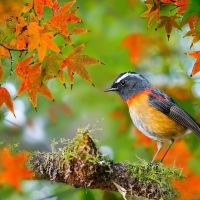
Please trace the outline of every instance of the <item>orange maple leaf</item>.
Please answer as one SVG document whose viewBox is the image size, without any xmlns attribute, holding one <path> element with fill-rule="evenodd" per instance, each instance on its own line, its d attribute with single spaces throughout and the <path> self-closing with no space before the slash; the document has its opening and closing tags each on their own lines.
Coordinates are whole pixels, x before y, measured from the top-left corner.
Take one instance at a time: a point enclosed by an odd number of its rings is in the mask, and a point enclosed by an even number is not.
<svg viewBox="0 0 200 200">
<path fill-rule="evenodd" d="M 196 22 L 200 21 L 199 20 L 199 19 L 196 15 L 192 14 L 190 15 L 189 16 L 186 20 L 181 23 L 181 26 L 185 26 L 183 25 L 188 24 L 190 28 L 190 30 L 195 29 L 196 25 Z"/>
<path fill-rule="evenodd" d="M 10 54 L 8 50 L 9 49 L 4 48 L 6 47 L 0 46 L 0 65 L 1 63 L 1 57 L 3 56 L 7 58 L 10 58 Z"/>
<path fill-rule="evenodd" d="M 38 14 L 38 19 L 40 20 L 42 16 L 43 12 L 44 6 L 49 6 L 47 7 L 52 8 L 53 4 L 51 0 L 36 0 L 32 1 L 34 2 L 34 8 L 36 12 L 37 16 Z"/>
<path fill-rule="evenodd" d="M 159 8 L 157 8 L 154 10 L 152 10 L 153 6 L 150 4 L 146 4 L 148 8 L 148 10 L 144 12 L 141 16 L 144 17 L 148 18 L 148 17 L 150 18 L 147 26 L 149 28 L 155 21 L 159 19 L 160 15 Z"/>
<path fill-rule="evenodd" d="M 178 24 L 175 20 L 179 17 L 175 15 L 176 16 L 169 16 L 171 17 L 165 16 L 160 16 L 158 25 L 157 26 L 155 30 L 157 30 L 163 27 L 165 27 L 168 39 L 169 40 L 172 29 L 172 27 L 174 27 L 180 30 L 181 30 Z"/>
<path fill-rule="evenodd" d="M 163 162 L 167 165 L 167 164 L 170 165 L 175 162 L 177 167 L 182 168 L 185 174 L 189 173 L 192 170 L 189 168 L 188 161 L 192 159 L 193 157 L 191 153 L 188 149 L 185 141 L 181 139 L 180 140 L 176 140 L 176 142 L 171 148 L 169 152 L 165 158 Z M 157 159 L 161 159 L 163 156 L 166 150 L 167 149 L 164 149 L 158 154 Z M 157 150 L 157 149 L 155 146 L 154 150 L 154 154 Z"/>
<path fill-rule="evenodd" d="M 56 122 L 56 113 L 64 112 L 66 115 L 72 115 L 73 112 L 72 111 L 70 107 L 65 103 L 56 103 L 52 105 L 48 110 L 49 115 L 50 119 L 52 122 Z"/>
<path fill-rule="evenodd" d="M 133 144 L 136 146 L 144 145 L 146 147 L 144 148 L 148 148 L 152 147 L 152 143 L 153 143 L 152 139 L 151 139 L 146 136 L 141 132 L 140 133 L 139 129 L 135 128 L 134 130 L 134 134 L 138 135 L 137 136 L 136 142 Z"/>
<path fill-rule="evenodd" d="M 140 33 L 134 33 L 126 37 L 122 43 L 122 46 L 125 47 L 129 48 L 130 54 L 129 52 L 131 61 L 133 64 L 137 64 L 142 58 L 146 56 L 145 53 L 146 52 L 145 50 L 148 45 L 152 44 L 151 41 L 152 41 L 149 37 L 144 35 Z"/>
<path fill-rule="evenodd" d="M 200 51 L 196 51 L 188 53 L 187 54 L 187 55 L 193 57 L 197 59 L 194 65 L 190 76 L 193 76 L 200 71 Z"/>
<path fill-rule="evenodd" d="M 1 87 L 3 76 L 3 70 L 1 65 L 0 67 L 0 85 Z"/>
<path fill-rule="evenodd" d="M 115 119 L 119 119 L 120 123 L 121 124 L 117 124 L 119 125 L 119 129 L 118 129 L 120 133 L 121 133 L 125 132 L 128 128 L 131 121 L 130 122 L 129 118 L 127 118 L 128 115 L 127 110 L 118 108 L 119 109 L 117 109 L 110 114 L 110 117 Z"/>
<path fill-rule="evenodd" d="M 16 25 L 16 33 L 15 31 L 16 38 L 14 38 L 11 42 L 11 46 L 15 46 L 20 50 L 24 49 L 27 45 L 28 46 L 28 50 L 29 52 L 35 49 L 37 49 L 38 53 L 38 58 L 40 62 L 42 62 L 45 56 L 47 48 L 51 49 L 51 50 L 56 52 L 60 52 L 60 50 L 57 45 L 53 42 L 52 38 L 54 37 L 54 33 L 50 32 L 41 25 L 38 22 L 33 14 L 30 15 L 31 21 L 29 24 L 23 17 L 18 17 L 18 22 Z"/>
<path fill-rule="evenodd" d="M 70 53 L 69 53 L 68 57 L 63 61 L 60 67 L 60 71 L 61 70 L 66 67 L 67 67 L 67 70 L 71 85 L 71 88 L 74 82 L 74 79 L 73 74 L 76 73 L 78 74 L 84 79 L 88 82 L 93 85 L 92 79 L 90 77 L 88 72 L 85 67 L 85 65 L 98 64 L 104 64 L 98 60 L 87 55 L 83 55 L 82 52 L 85 47 L 85 44 L 82 44 L 78 46 Z"/>
<path fill-rule="evenodd" d="M 1 0 L 0 3 L 0 23 L 1 23 L 12 17 L 15 17 L 19 16 L 23 8 L 23 0 L 14 0 L 16 1 L 11 0 L 7 0 L 5 1 Z"/>
<path fill-rule="evenodd" d="M 192 42 L 191 43 L 190 48 L 200 40 L 200 31 L 196 29 L 193 29 L 189 31 L 183 36 L 185 37 L 192 36 L 193 38 Z"/>
<path fill-rule="evenodd" d="M 3 87 L 0 87 L 0 108 L 5 102 L 5 104 L 7 107 L 13 114 L 15 117 L 14 109 L 11 97 L 7 89 Z"/>
<path fill-rule="evenodd" d="M 178 14 L 183 14 L 186 10 L 187 9 L 189 4 L 190 4 L 190 0 L 179 0 L 174 3 L 178 8 L 179 6 L 179 9 L 177 11 Z"/>
<path fill-rule="evenodd" d="M 28 0 L 28 2 L 26 2 L 26 4 L 23 9 L 23 13 L 25 13 L 29 11 L 30 9 L 34 8 L 35 11 L 37 15 L 39 20 L 42 18 L 43 10 L 44 10 L 44 6 L 49 6 L 47 7 L 52 8 L 54 4 L 53 4 L 51 0 Z"/>
<path fill-rule="evenodd" d="M 19 191 L 20 191 L 20 181 L 24 179 L 28 179 L 33 178 L 34 175 L 35 174 L 25 167 L 25 162 L 27 161 L 29 154 L 25 152 L 19 153 L 15 155 L 11 155 L 8 148 L 4 148 L 0 153 L 0 164 L 1 168 L 0 175 L 0 185 L 5 184 L 7 183 L 14 187 Z"/>
<path fill-rule="evenodd" d="M 173 184 L 176 189 L 177 189 L 180 194 L 180 197 L 176 199 L 179 200 L 189 200 L 194 199 L 192 200 L 199 199 L 200 197 L 200 187 L 199 189 L 200 181 L 200 176 L 196 174 L 189 174 L 184 180 L 178 181 L 173 181 Z"/>
<path fill-rule="evenodd" d="M 81 20 L 77 17 L 76 17 L 74 12 L 72 12 L 70 13 L 69 11 L 76 1 L 77 0 L 74 0 L 72 1 L 62 5 L 61 7 L 54 11 L 54 15 L 51 17 L 49 27 L 50 29 L 54 28 L 57 32 L 61 31 L 67 36 L 69 35 L 69 31 L 67 29 L 66 25 L 70 23 L 74 23 L 81 22 Z"/>
<path fill-rule="evenodd" d="M 37 64 L 33 66 L 30 66 L 29 63 L 33 57 L 32 55 L 30 56 L 18 63 L 16 63 L 16 70 L 17 74 L 22 80 L 22 82 L 19 88 L 17 93 L 16 98 L 26 91 L 27 91 L 29 98 L 31 102 L 36 110 L 37 112 L 36 104 L 37 106 L 37 94 L 38 92 L 42 94 L 44 96 L 48 98 L 53 101 L 54 101 L 54 99 L 49 89 L 42 81 L 41 71 L 40 64 Z"/>
<path fill-rule="evenodd" d="M 57 77 L 61 82 L 64 86 L 65 87 L 66 87 L 65 83 L 65 79 L 63 70 L 60 70 L 59 72 L 60 66 L 65 58 L 62 54 L 58 53 L 51 52 L 51 53 L 46 55 L 42 63 L 42 79 L 43 81 L 51 79 L 55 77 Z"/>
</svg>

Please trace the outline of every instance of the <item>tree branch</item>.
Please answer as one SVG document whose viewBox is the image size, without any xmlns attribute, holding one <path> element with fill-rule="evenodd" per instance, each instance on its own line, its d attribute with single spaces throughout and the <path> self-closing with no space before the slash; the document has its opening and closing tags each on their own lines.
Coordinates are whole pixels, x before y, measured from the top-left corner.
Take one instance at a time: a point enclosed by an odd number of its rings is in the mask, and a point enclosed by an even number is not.
<svg viewBox="0 0 200 200">
<path fill-rule="evenodd" d="M 77 188 L 80 187 L 113 191 L 118 191 L 125 197 L 124 195 L 146 197 L 152 199 L 172 199 L 177 196 L 177 193 L 171 185 L 171 179 L 180 179 L 182 176 L 180 170 L 173 168 L 168 168 L 161 164 L 158 168 L 153 167 L 147 171 L 147 163 L 141 162 L 136 164 L 115 162 L 102 155 L 98 150 L 95 143 L 90 135 L 90 131 L 84 129 L 80 129 L 73 140 L 61 140 L 61 144 L 65 146 L 61 148 L 56 152 L 46 153 L 35 152 L 31 155 L 28 162 L 28 167 L 37 174 L 36 175 L 35 179 L 44 179 L 71 185 Z M 53 149 L 59 143 L 53 142 Z"/>
</svg>

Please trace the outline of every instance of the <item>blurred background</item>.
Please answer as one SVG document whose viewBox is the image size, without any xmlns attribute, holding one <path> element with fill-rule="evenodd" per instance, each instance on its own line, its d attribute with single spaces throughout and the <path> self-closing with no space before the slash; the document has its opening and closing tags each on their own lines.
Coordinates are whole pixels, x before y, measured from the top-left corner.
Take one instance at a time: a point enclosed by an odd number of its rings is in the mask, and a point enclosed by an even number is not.
<svg viewBox="0 0 200 200">
<path fill-rule="evenodd" d="M 95 65 L 86 67 L 96 87 L 93 87 L 76 74 L 73 90 L 70 90 L 70 85 L 67 77 L 67 89 L 57 80 L 52 80 L 47 83 L 55 98 L 54 103 L 39 94 L 36 113 L 25 93 L 14 101 L 14 107 L 17 118 L 13 117 L 12 113 L 1 107 L 0 140 L 7 144 L 19 143 L 19 148 L 28 151 L 51 151 L 51 143 L 53 139 L 58 140 L 62 138 L 74 138 L 78 127 L 86 127 L 89 123 L 94 129 L 92 135 L 99 140 L 98 144 L 102 151 L 116 161 L 124 161 L 139 162 L 139 157 L 149 162 L 156 150 L 156 144 L 141 134 L 134 126 L 129 116 L 126 104 L 115 93 L 104 93 L 103 90 L 109 87 L 117 76 L 122 72 L 133 71 L 140 73 L 154 85 L 169 95 L 198 121 L 200 121 L 199 97 L 200 93 L 200 74 L 190 78 L 191 69 L 196 60 L 183 54 L 199 48 L 199 43 L 190 49 L 191 38 L 182 38 L 189 29 L 186 25 L 181 30 L 173 29 L 169 42 L 164 29 L 155 30 L 156 24 L 147 29 L 148 19 L 140 16 L 147 9 L 144 3 L 138 0 L 96 0 L 84 1 L 78 0 L 73 7 L 80 7 L 76 15 L 84 21 L 78 26 L 91 30 L 90 33 L 72 36 L 75 46 L 88 42 L 83 52 L 101 61 L 106 65 Z M 7 185 L 0 187 L 0 199 L 18 200 L 64 200 L 68 199 L 73 200 L 79 199 L 84 200 L 119 200 L 123 198 L 117 193 L 80 188 L 76 189 L 67 185 L 44 181 L 22 181 L 22 191 L 19 193 L 11 187 Z M 200 182 L 200 140 L 193 134 L 191 134 L 176 142 L 166 158 L 165 164 L 169 166 L 174 165 L 183 169 L 183 173 L 187 175 L 187 179 L 177 186 L 181 194 L 180 199 L 199 199 L 198 194 L 200 190 L 197 186 Z M 15 97 L 20 81 L 14 72 L 4 86 L 9 90 L 13 98 Z M 62 52 L 67 55 L 74 48 L 68 45 Z M 51 10 L 45 6 L 44 17 L 50 17 Z M 9 60 L 3 58 L 2 63 L 9 68 L 10 64 Z M 17 52 L 13 58 L 15 63 L 21 60 Z M 59 5 L 66 2 L 59 0 Z"/>
</svg>

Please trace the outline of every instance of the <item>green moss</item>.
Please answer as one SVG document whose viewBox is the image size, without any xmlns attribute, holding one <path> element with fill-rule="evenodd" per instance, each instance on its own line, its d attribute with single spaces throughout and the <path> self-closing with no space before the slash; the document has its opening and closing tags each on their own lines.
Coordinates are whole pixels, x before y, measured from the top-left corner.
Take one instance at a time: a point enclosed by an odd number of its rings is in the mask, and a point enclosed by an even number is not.
<svg viewBox="0 0 200 200">
<path fill-rule="evenodd" d="M 79 157 L 82 159 L 86 160 L 86 161 L 95 163 L 99 160 L 102 155 L 100 155 L 98 151 L 92 152 L 90 152 L 92 148 L 91 147 L 90 145 L 95 145 L 95 149 L 96 147 L 96 142 L 94 138 L 91 139 L 93 140 L 88 141 L 89 137 L 91 138 L 91 130 L 88 129 L 88 127 L 84 128 L 79 128 L 74 138 L 70 140 L 71 139 L 67 139 L 61 138 L 59 142 L 53 141 L 52 144 L 52 151 L 57 153 L 61 155 L 62 156 L 64 156 L 66 161 L 69 161 L 75 158 Z M 63 145 L 63 147 L 61 148 L 56 149 L 56 146 L 59 144 Z"/>
<path fill-rule="evenodd" d="M 166 166 L 161 163 L 159 166 L 155 166 L 149 167 L 147 162 L 143 160 L 141 160 L 137 163 L 132 163 L 126 162 L 125 164 L 133 178 L 137 178 L 138 180 L 139 181 L 147 185 L 147 186 L 151 184 L 152 186 L 152 182 L 158 184 L 160 188 L 160 192 L 162 193 L 162 199 L 166 200 L 170 200 L 175 198 L 179 196 L 179 195 L 172 185 L 172 180 L 179 180 L 184 178 L 183 173 L 182 175 L 182 170 L 177 168 L 174 165 L 170 168 Z"/>
</svg>

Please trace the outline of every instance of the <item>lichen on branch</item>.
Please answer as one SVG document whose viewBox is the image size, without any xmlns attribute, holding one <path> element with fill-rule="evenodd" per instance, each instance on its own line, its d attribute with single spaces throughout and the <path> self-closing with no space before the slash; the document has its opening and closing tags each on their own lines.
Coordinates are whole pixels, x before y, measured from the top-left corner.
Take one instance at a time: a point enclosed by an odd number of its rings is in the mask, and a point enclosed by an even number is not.
<svg viewBox="0 0 200 200">
<path fill-rule="evenodd" d="M 64 147 L 56 149 L 55 147 L 58 142 L 54 141 L 52 146 L 53 152 L 49 153 L 35 152 L 31 155 L 28 162 L 28 166 L 36 175 L 35 179 L 44 179 L 71 185 L 77 188 L 80 187 L 113 191 L 118 191 L 122 193 L 119 188 L 123 188 L 123 196 L 127 196 L 146 197 L 152 199 L 172 199 L 178 196 L 178 195 L 170 182 L 174 179 L 180 179 L 183 177 L 181 171 L 175 167 L 169 168 L 161 164 L 158 168 L 153 167 L 147 170 L 147 163 L 141 160 L 137 163 L 127 163 L 115 162 L 102 154 L 98 149 L 94 139 L 90 136 L 91 130 L 85 129 L 79 129 L 75 137 L 71 140 L 61 139 L 59 143 Z"/>
</svg>

